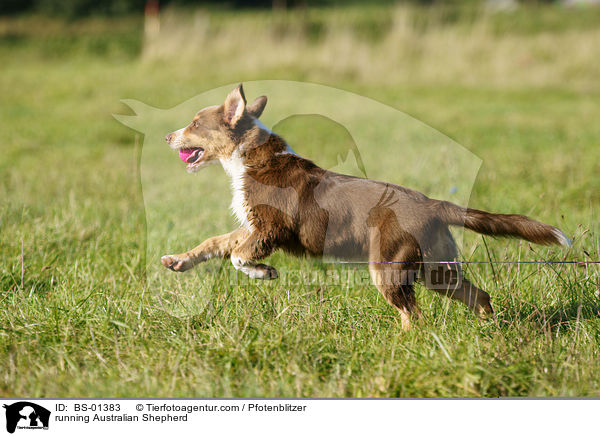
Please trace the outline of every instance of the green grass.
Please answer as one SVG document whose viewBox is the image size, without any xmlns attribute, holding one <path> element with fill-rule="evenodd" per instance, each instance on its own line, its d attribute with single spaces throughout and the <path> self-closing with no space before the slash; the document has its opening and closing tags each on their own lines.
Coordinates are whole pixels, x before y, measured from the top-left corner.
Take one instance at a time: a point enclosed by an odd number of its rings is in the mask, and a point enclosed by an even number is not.
<svg viewBox="0 0 600 436">
<path fill-rule="evenodd" d="M 599 88 L 588 83 L 576 86 L 558 76 L 543 85 L 485 83 L 485 69 L 472 68 L 476 80 L 423 80 L 409 75 L 392 84 L 384 72 L 367 79 L 335 70 L 311 69 L 309 64 L 254 66 L 249 74 L 245 60 L 208 54 L 215 61 L 184 64 L 138 59 L 141 43 L 139 19 L 58 28 L 48 35 L 17 37 L 18 22 L 0 43 L 3 67 L 0 77 L 0 137 L 3 141 L 0 167 L 0 396 L 143 396 L 241 396 L 414 397 L 579 396 L 600 395 L 600 275 L 597 266 L 469 265 L 468 275 L 490 293 L 498 315 L 491 321 L 480 321 L 461 306 L 418 288 L 418 298 L 426 318 L 408 333 L 402 333 L 396 313 L 371 286 L 322 286 L 281 280 L 267 283 L 244 281 L 228 264 L 210 263 L 189 274 L 179 275 L 146 264 L 146 220 L 135 147 L 143 138 L 112 119 L 111 113 L 128 113 L 119 99 L 132 98 L 166 109 L 211 88 L 243 80 L 272 78 L 316 81 L 371 97 L 416 117 L 453 138 L 483 160 L 469 205 L 496 211 L 521 212 L 558 225 L 576 240 L 572 251 L 545 249 L 516 241 L 486 239 L 490 258 L 479 235 L 468 234 L 464 249 L 471 260 L 530 260 L 565 255 L 578 259 L 600 259 L 597 216 L 600 199 L 600 125 Z M 195 199 L 204 212 L 198 231 L 191 225 L 186 240 L 170 239 L 176 248 L 188 249 L 204 237 L 234 226 L 225 207 L 229 198 L 224 174 L 216 165 L 188 183 L 214 179 L 213 187 L 198 183 Z M 319 278 L 346 268 L 275 254 L 268 261 L 284 273 L 288 271 L 316 271 Z M 302 143 L 306 122 L 283 125 L 297 147 L 329 165 L 331 157 Z M 327 123 L 317 125 L 308 140 L 347 137 Z M 186 212 L 162 210 L 167 229 L 171 215 Z M 552 11 L 544 11 L 542 24 L 553 21 Z M 54 37 L 59 48 L 44 54 Z M 173 195 L 188 198 L 190 194 L 174 190 Z"/>
</svg>

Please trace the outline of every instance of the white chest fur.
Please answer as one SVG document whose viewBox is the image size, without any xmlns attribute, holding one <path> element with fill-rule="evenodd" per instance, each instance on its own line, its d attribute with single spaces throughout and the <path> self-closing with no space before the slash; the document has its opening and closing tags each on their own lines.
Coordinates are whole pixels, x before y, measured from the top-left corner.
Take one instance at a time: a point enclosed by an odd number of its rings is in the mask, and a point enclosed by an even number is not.
<svg viewBox="0 0 600 436">
<path fill-rule="evenodd" d="M 231 209 L 235 217 L 241 226 L 251 231 L 252 231 L 252 226 L 248 216 L 248 207 L 245 194 L 244 177 L 246 172 L 246 168 L 238 152 L 236 151 L 227 159 L 220 159 L 222 166 L 231 179 L 231 185 L 233 197 L 231 205 Z"/>
</svg>

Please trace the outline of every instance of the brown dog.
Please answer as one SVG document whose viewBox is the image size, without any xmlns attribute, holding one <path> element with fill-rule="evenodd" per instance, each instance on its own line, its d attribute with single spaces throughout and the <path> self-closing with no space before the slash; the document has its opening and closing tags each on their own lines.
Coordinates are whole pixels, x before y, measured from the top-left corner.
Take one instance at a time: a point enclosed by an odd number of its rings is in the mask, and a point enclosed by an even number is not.
<svg viewBox="0 0 600 436">
<path fill-rule="evenodd" d="M 403 329 L 410 329 L 410 313 L 418 313 L 413 287 L 413 281 L 420 277 L 428 288 L 461 301 L 482 317 L 493 313 L 489 295 L 464 278 L 457 257 L 457 248 L 447 226 L 462 226 L 483 234 L 523 238 L 534 243 L 570 245 L 569 240 L 558 228 L 532 220 L 522 215 L 504 215 L 463 208 L 449 202 L 431 199 L 420 193 L 400 186 L 338 174 L 319 168 L 314 163 L 295 154 L 282 138 L 270 131 L 258 120 L 268 100 L 263 95 L 247 106 L 242 85 L 238 85 L 227 97 L 223 105 L 208 107 L 198 112 L 188 126 L 166 136 L 170 148 L 177 149 L 189 172 L 194 172 L 212 162 L 220 161 L 232 181 L 233 198 L 232 209 L 241 227 L 228 234 L 210 238 L 189 252 L 161 257 L 162 265 L 174 271 L 185 271 L 213 257 L 223 258 L 230 257 L 234 267 L 252 278 L 273 280 L 278 274 L 274 267 L 256 262 L 278 249 L 298 255 L 330 256 L 347 260 L 368 259 L 372 279 L 389 303 L 399 309 Z"/>
</svg>

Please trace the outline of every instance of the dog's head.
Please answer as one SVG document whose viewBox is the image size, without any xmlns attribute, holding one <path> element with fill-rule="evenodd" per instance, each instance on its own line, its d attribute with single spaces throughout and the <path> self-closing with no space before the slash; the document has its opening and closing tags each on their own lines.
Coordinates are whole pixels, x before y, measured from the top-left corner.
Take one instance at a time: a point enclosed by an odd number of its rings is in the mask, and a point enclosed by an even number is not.
<svg viewBox="0 0 600 436">
<path fill-rule="evenodd" d="M 258 97 L 252 104 L 247 106 L 242 83 L 227 96 L 224 104 L 205 108 L 198 112 L 189 125 L 167 135 L 166 139 L 170 147 L 179 151 L 179 158 L 187 163 L 187 172 L 194 172 L 207 165 L 220 159 L 228 159 L 251 137 L 255 138 L 267 132 L 258 125 L 257 120 L 264 110 L 267 100 L 265 96 Z"/>
</svg>

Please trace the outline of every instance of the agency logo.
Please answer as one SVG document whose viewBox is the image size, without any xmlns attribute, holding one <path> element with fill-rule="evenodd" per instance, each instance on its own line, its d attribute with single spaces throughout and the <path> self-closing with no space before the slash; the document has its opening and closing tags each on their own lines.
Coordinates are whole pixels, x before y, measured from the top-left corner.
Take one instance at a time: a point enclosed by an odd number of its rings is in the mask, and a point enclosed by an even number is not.
<svg viewBox="0 0 600 436">
<path fill-rule="evenodd" d="M 14 433 L 16 429 L 26 429 L 30 430 L 35 429 L 41 429 L 48 430 L 49 422 L 51 412 L 43 407 L 31 402 L 22 401 L 7 405 L 2 405 L 6 410 L 6 428 L 9 433 Z"/>
</svg>

